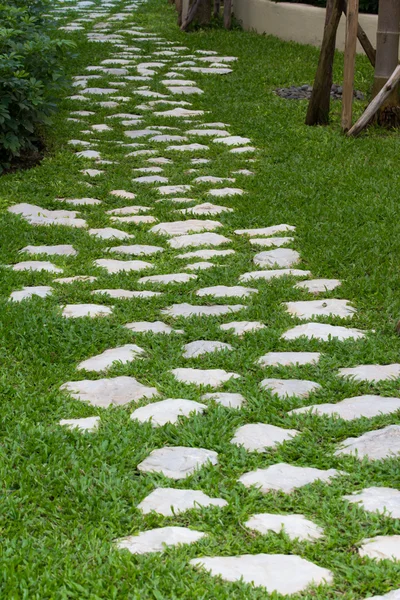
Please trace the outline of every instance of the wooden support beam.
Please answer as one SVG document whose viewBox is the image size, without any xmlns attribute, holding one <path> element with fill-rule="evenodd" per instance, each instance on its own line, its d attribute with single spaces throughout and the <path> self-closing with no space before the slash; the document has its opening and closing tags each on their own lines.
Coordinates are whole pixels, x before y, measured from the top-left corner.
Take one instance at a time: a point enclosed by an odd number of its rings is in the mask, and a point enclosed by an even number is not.
<svg viewBox="0 0 400 600">
<path fill-rule="evenodd" d="M 372 66 L 375 67 L 376 57 L 376 51 L 373 46 L 364 30 L 358 22 L 357 33 L 358 40 L 362 47 Z M 347 15 L 347 0 L 343 0 L 343 13 Z"/>
<path fill-rule="evenodd" d="M 346 33 L 344 59 L 344 76 L 342 98 L 342 106 L 341 125 L 343 132 L 347 132 L 351 128 L 352 122 L 352 111 L 353 97 L 354 77 L 357 39 L 358 12 L 359 8 L 359 0 L 348 0 L 347 5 Z"/>
<path fill-rule="evenodd" d="M 227 30 L 231 28 L 232 16 L 232 0 L 224 0 L 224 26 Z"/>
</svg>

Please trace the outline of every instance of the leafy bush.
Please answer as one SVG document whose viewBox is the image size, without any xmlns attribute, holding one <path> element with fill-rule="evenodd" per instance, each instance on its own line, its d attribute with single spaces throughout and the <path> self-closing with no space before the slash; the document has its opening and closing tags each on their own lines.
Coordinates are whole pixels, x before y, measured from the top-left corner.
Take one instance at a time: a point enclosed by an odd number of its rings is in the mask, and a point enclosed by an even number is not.
<svg viewBox="0 0 400 600">
<path fill-rule="evenodd" d="M 367 13 L 378 13 L 378 4 L 379 0 L 360 0 L 360 11 Z M 273 0 L 279 2 L 287 2 L 309 4 L 314 6 L 325 7 L 326 5 L 326 0 Z"/>
<path fill-rule="evenodd" d="M 54 29 L 45 13 L 47 4 L 46 0 L 8 0 L 7 4 L 0 2 L 0 172 L 9 166 L 11 160 L 26 150 L 35 148 L 42 127 L 49 122 L 49 117 L 55 109 L 55 102 L 57 95 L 65 84 L 62 71 L 62 59 L 71 42 L 51 37 Z"/>
</svg>

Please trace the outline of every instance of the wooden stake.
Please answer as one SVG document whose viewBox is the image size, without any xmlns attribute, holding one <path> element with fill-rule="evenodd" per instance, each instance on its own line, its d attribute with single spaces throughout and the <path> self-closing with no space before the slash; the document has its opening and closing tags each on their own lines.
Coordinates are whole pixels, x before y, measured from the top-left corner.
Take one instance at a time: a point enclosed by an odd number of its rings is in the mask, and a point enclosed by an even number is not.
<svg viewBox="0 0 400 600">
<path fill-rule="evenodd" d="M 362 47 L 372 66 L 375 67 L 376 57 L 376 52 L 373 46 L 364 30 L 358 22 L 357 32 L 357 36 L 360 43 Z M 347 13 L 347 0 L 343 0 L 343 11 L 346 16 Z"/>
<path fill-rule="evenodd" d="M 345 42 L 344 65 L 344 77 L 342 97 L 342 112 L 341 123 L 342 129 L 345 133 L 351 128 L 352 122 L 353 89 L 354 81 L 355 59 L 356 54 L 357 34 L 358 18 L 359 0 L 348 0 L 347 5 L 346 36 Z"/>
<path fill-rule="evenodd" d="M 387 82 L 369 105 L 363 114 L 347 134 L 349 136 L 357 136 L 368 124 L 375 115 L 385 101 L 400 82 L 400 65 L 398 65 Z"/>
<path fill-rule="evenodd" d="M 227 30 L 231 28 L 232 14 L 232 0 L 224 0 L 224 26 Z"/>
</svg>

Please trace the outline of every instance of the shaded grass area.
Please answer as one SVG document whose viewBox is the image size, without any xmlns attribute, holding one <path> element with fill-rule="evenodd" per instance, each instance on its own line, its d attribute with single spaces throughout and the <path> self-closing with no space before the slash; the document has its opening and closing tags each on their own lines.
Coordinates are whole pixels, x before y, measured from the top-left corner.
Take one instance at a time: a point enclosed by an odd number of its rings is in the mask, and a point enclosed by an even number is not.
<svg viewBox="0 0 400 600">
<path fill-rule="evenodd" d="M 132 18 L 140 25 L 194 49 L 210 49 L 240 58 L 231 75 L 222 77 L 189 74 L 206 93 L 192 105 L 211 111 L 206 120 L 230 122 L 232 134 L 250 137 L 259 150 L 254 177 L 237 177 L 237 186 L 247 190 L 245 197 L 225 199 L 236 211 L 221 218 L 236 255 L 216 261 L 218 268 L 200 273 L 197 281 L 163 290 L 163 296 L 149 300 L 123 301 L 91 296 L 94 288 L 138 289 L 138 274 L 106 275 L 92 261 L 105 256 L 109 244 L 90 237 L 83 231 L 60 227 L 34 228 L 5 212 L 1 213 L 0 240 L 2 266 L 25 259 L 18 251 L 28 244 L 72 243 L 79 253 L 75 258 L 50 257 L 69 276 L 80 274 L 98 275 L 97 283 L 56 286 L 52 297 L 13 305 L 6 301 L 11 291 L 26 285 L 51 285 L 52 275 L 1 270 L 0 344 L 2 406 L 0 459 L 2 546 L 0 588 L 2 597 L 14 600 L 209 599 L 262 600 L 279 596 L 238 583 L 227 584 L 189 568 L 188 561 L 196 556 L 267 552 L 298 554 L 334 572 L 334 585 L 302 594 L 302 598 L 359 600 L 400 586 L 399 566 L 389 562 L 377 563 L 358 557 L 357 546 L 366 537 L 399 533 L 399 521 L 365 512 L 343 502 L 342 495 L 373 485 L 400 486 L 398 460 L 368 463 L 332 455 L 341 440 L 400 421 L 399 414 L 349 422 L 285 413 L 296 407 L 369 393 L 399 395 L 398 381 L 361 384 L 337 378 L 337 368 L 372 362 L 397 362 L 400 344 L 393 326 L 400 314 L 398 260 L 400 243 L 397 200 L 398 135 L 373 129 L 359 140 L 343 139 L 339 127 L 340 104 L 333 103 L 333 124 L 328 129 L 304 127 L 305 102 L 288 102 L 272 94 L 275 87 L 313 82 L 317 50 L 250 33 L 209 29 L 185 35 L 176 30 L 173 9 L 159 0 L 151 0 Z M 312 297 L 294 288 L 292 279 L 254 284 L 260 292 L 245 303 L 250 307 L 233 318 L 263 321 L 269 328 L 240 339 L 218 329 L 228 318 L 165 320 L 185 330 L 184 336 L 133 335 L 121 326 L 130 321 L 160 318 L 160 310 L 177 302 L 199 303 L 195 290 L 217 284 L 234 285 L 242 273 L 253 269 L 253 252 L 247 241 L 231 234 L 238 227 L 264 226 L 285 222 L 296 225 L 295 247 L 314 276 L 343 278 L 343 286 L 326 297 L 348 298 L 359 310 L 351 324 L 373 332 L 362 342 L 281 341 L 280 334 L 298 322 L 287 315 L 280 303 Z M 177 383 L 168 371 L 176 367 L 223 368 L 243 375 L 225 385 L 223 391 L 242 392 L 248 403 L 239 413 L 211 403 L 206 413 L 157 429 L 129 420 L 133 406 L 105 411 L 87 406 L 58 392 L 59 386 L 69 380 L 98 378 L 97 374 L 76 372 L 77 362 L 108 349 L 132 341 L 147 350 L 145 359 L 112 367 L 107 376 L 130 375 L 159 389 L 161 396 L 199 400 L 203 390 Z M 120 162 L 107 167 L 106 174 L 91 181 L 93 189 L 84 186 L 79 170 L 92 165 L 76 158 L 67 142 L 89 124 L 102 123 L 110 111 L 103 109 L 80 125 L 64 121 L 70 110 L 92 110 L 89 102 L 78 106 L 66 100 L 53 128 L 54 152 L 35 170 L 4 176 L 0 181 L 0 206 L 26 201 L 48 208 L 61 208 L 54 198 L 93 196 L 104 204 L 80 209 L 92 228 L 110 225 L 104 210 L 127 204 L 108 195 L 113 188 L 138 192 L 137 203 L 152 205 L 158 197 L 153 189 L 132 184 L 133 168 L 147 165 L 145 158 L 125 158 L 121 149 L 106 142 L 123 138 L 123 128 L 113 120 L 113 131 L 98 136 L 102 157 Z M 191 511 L 173 518 L 141 514 L 135 507 L 157 485 L 172 485 L 163 476 L 138 474 L 137 466 L 150 451 L 168 444 L 208 448 L 219 452 L 219 466 L 205 468 L 177 485 L 228 499 L 228 508 Z M 280 462 L 344 471 L 330 486 L 316 483 L 286 496 L 280 493 L 263 495 L 236 482 L 244 472 Z M 135 557 L 112 548 L 113 539 L 166 524 L 187 525 L 209 535 L 193 546 L 167 550 L 164 554 Z M 258 535 L 242 526 L 256 512 L 298 512 L 325 528 L 326 537 L 312 544 L 290 541 L 284 534 Z M 298 429 L 302 434 L 276 449 L 255 455 L 229 444 L 236 428 L 252 421 Z M 312 379 L 324 387 L 308 399 L 279 400 L 258 387 L 264 376 Z M 253 362 L 269 350 L 316 350 L 324 353 L 318 366 L 262 369 Z M 103 319 L 63 320 L 59 305 L 93 301 L 115 305 L 113 316 Z M 77 53 L 69 68 L 72 74 L 82 74 L 86 65 L 98 64 L 112 52 L 109 44 L 89 44 L 76 32 Z M 201 338 L 232 343 L 235 351 L 184 361 L 182 344 Z M 243 160 L 209 143 L 212 162 L 197 173 L 225 176 L 243 165 Z M 174 158 L 164 173 L 173 184 L 190 183 L 194 175 L 184 173 L 191 165 L 187 156 L 168 153 L 160 143 L 160 155 Z M 58 427 L 60 418 L 76 418 L 100 414 L 102 423 L 98 433 L 85 435 Z M 154 258 L 154 274 L 180 271 L 185 262 L 168 250 Z M 144 227 L 122 225 L 118 227 L 136 235 L 134 243 L 167 244 Z M 356 87 L 367 93 L 372 73 L 366 60 L 358 57 Z M 158 204 L 152 213 L 161 220 L 172 220 L 172 204 Z M 133 112 L 142 99 L 134 97 L 116 111 Z M 206 186 L 194 190 L 199 202 L 206 200 Z M 146 126 L 166 123 L 146 113 Z M 341 56 L 335 66 L 335 81 L 341 81 Z M 165 92 L 159 77 L 152 88 Z M 332 324 L 344 324 L 340 319 L 325 319 Z M 363 104 L 355 103 L 355 113 L 361 113 Z M 120 92 L 129 96 L 129 86 Z"/>
</svg>

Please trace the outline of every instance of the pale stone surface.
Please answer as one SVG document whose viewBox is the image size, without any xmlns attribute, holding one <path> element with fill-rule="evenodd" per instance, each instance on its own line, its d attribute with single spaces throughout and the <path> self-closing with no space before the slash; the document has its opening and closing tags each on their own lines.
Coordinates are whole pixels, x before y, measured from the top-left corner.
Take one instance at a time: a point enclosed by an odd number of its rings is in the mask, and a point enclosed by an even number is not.
<svg viewBox="0 0 400 600">
<path fill-rule="evenodd" d="M 140 176 L 136 178 L 132 179 L 133 182 L 146 184 L 161 183 L 168 183 L 168 178 L 166 177 L 161 176 L 157 175 L 147 175 L 143 176 Z"/>
<path fill-rule="evenodd" d="M 188 281 L 196 279 L 197 275 L 193 274 L 183 273 L 176 273 L 174 274 L 160 275 L 143 277 L 138 280 L 138 283 L 143 284 L 148 283 L 165 284 L 165 285 L 177 283 L 187 283 Z"/>
<path fill-rule="evenodd" d="M 216 452 L 208 449 L 177 446 L 175 447 L 166 447 L 154 450 L 137 467 L 139 471 L 154 473 L 161 473 L 167 477 L 177 480 L 183 479 L 192 474 L 203 466 L 209 463 L 215 466 L 218 462 L 218 456 Z"/>
<path fill-rule="evenodd" d="M 283 530 L 288 537 L 293 540 L 298 539 L 302 541 L 310 541 L 321 538 L 324 534 L 323 529 L 308 519 L 304 515 L 298 514 L 278 514 L 260 513 L 252 516 L 244 525 L 250 529 L 258 532 L 262 534 L 267 534 L 271 531 L 279 533 Z"/>
<path fill-rule="evenodd" d="M 321 354 L 317 352 L 270 352 L 260 358 L 255 362 L 262 366 L 289 366 L 313 364 L 318 364 Z"/>
<path fill-rule="evenodd" d="M 202 234 L 198 234 L 184 235 L 178 236 L 168 240 L 168 244 L 175 249 L 181 249 L 190 247 L 207 246 L 219 246 L 230 242 L 230 239 L 222 235 L 214 233 L 204 233 Z"/>
<path fill-rule="evenodd" d="M 107 295 L 112 298 L 119 299 L 123 299 L 140 298 L 142 299 L 149 298 L 161 295 L 161 292 L 141 291 L 134 291 L 118 288 L 116 289 L 98 289 L 91 292 L 92 295 L 101 294 Z"/>
<path fill-rule="evenodd" d="M 193 233 L 205 231 L 212 231 L 222 226 L 220 222 L 216 221 L 191 219 L 192 220 L 161 223 L 160 223 L 149 230 L 153 233 L 170 236 L 181 236 L 189 233 Z"/>
<path fill-rule="evenodd" d="M 368 557 L 377 560 L 393 560 L 400 561 L 400 535 L 381 535 L 371 538 L 367 538 L 363 540 L 359 550 L 359 555 L 362 557 Z"/>
<path fill-rule="evenodd" d="M 201 413 L 207 408 L 206 405 L 193 401 L 185 399 L 174 399 L 170 398 L 165 400 L 146 405 L 137 409 L 132 413 L 130 419 L 142 422 L 151 422 L 153 427 L 162 426 L 168 423 L 174 424 L 179 422 L 180 417 L 188 417 L 192 414 Z"/>
<path fill-rule="evenodd" d="M 201 297 L 206 296 L 212 296 L 216 298 L 235 297 L 246 297 L 250 296 L 255 293 L 258 293 L 258 290 L 254 288 L 249 288 L 241 286 L 229 286 L 220 285 L 199 289 L 196 293 L 196 295 Z"/>
<path fill-rule="evenodd" d="M 316 323 L 308 323 L 306 324 L 297 326 L 289 330 L 282 335 L 282 339 L 291 340 L 300 338 L 304 336 L 309 339 L 317 339 L 323 341 L 329 341 L 330 338 L 336 338 L 341 341 L 348 339 L 352 339 L 357 340 L 365 337 L 365 332 L 358 329 L 339 326 L 334 326 L 326 324 Z"/>
<path fill-rule="evenodd" d="M 253 261 L 257 266 L 264 267 L 289 268 L 299 262 L 300 256 L 298 252 L 293 250 L 289 248 L 277 248 L 277 249 L 268 251 L 260 252 L 254 256 Z"/>
<path fill-rule="evenodd" d="M 256 151 L 256 148 L 252 146 L 247 146 L 243 147 L 239 147 L 233 148 L 228 152 L 232 153 L 237 154 L 251 153 Z"/>
<path fill-rule="evenodd" d="M 19 302 L 28 299 L 33 298 L 31 297 L 36 296 L 44 298 L 52 294 L 53 288 L 49 286 L 25 286 L 21 290 L 15 291 L 10 294 L 10 300 Z"/>
<path fill-rule="evenodd" d="M 212 137 L 227 137 L 231 135 L 228 131 L 219 129 L 208 128 L 206 129 L 193 129 L 186 131 L 187 135 L 203 136 Z M 208 124 L 203 124 L 206 125 Z"/>
<path fill-rule="evenodd" d="M 189 118 L 195 116 L 200 116 L 204 114 L 204 111 L 200 110 L 193 110 L 177 107 L 177 108 L 165 111 L 154 112 L 154 116 L 172 117 L 181 118 Z"/>
<path fill-rule="evenodd" d="M 266 493 L 273 491 L 281 491 L 288 494 L 297 489 L 316 481 L 330 482 L 332 478 L 340 474 L 336 469 L 323 470 L 311 467 L 301 467 L 292 465 L 285 463 L 279 463 L 264 469 L 257 469 L 254 471 L 246 473 L 239 478 L 240 482 L 247 487 L 256 486 L 261 492 Z"/>
<path fill-rule="evenodd" d="M 207 192 L 208 195 L 215 197 L 226 197 L 238 195 L 243 195 L 244 193 L 243 189 L 237 188 L 231 188 L 225 187 L 227 188 L 220 188 L 212 189 Z"/>
<path fill-rule="evenodd" d="M 240 409 L 246 401 L 244 397 L 239 393 L 214 392 L 212 393 L 208 393 L 201 396 L 201 400 L 212 400 L 221 405 L 227 408 Z"/>
<path fill-rule="evenodd" d="M 226 181 L 231 182 L 236 182 L 235 178 L 221 177 L 214 176 L 210 175 L 206 175 L 204 176 L 200 176 L 194 179 L 194 183 L 221 183 Z M 196 172 L 195 169 L 194 172 Z"/>
<path fill-rule="evenodd" d="M 216 267 L 216 265 L 212 263 L 204 261 L 200 262 L 198 262 L 189 264 L 184 267 L 185 270 L 194 271 L 201 270 L 205 270 L 207 269 Z"/>
<path fill-rule="evenodd" d="M 197 94 L 202 94 L 204 93 L 200 88 L 192 86 L 168 86 L 169 93 L 176 94 L 188 95 Z"/>
<path fill-rule="evenodd" d="M 367 600 L 400 600 L 400 589 L 396 590 L 394 590 L 382 596 L 381 595 L 368 598 L 364 599 Z"/>
<path fill-rule="evenodd" d="M 209 147 L 205 145 L 196 143 L 191 143 L 193 144 L 180 145 L 176 145 L 168 146 L 167 149 L 168 151 L 189 152 L 200 151 L 204 151 L 209 149 Z"/>
<path fill-rule="evenodd" d="M 134 377 L 122 376 L 113 378 L 94 380 L 85 380 L 72 382 L 68 382 L 62 385 L 59 389 L 69 393 L 75 399 L 103 408 L 107 408 L 112 405 L 117 406 L 122 406 L 133 401 L 137 402 L 143 398 L 151 398 L 159 394 L 156 388 L 143 385 L 137 381 Z"/>
<path fill-rule="evenodd" d="M 311 280 L 300 282 L 294 286 L 297 288 L 307 290 L 308 292 L 316 294 L 334 290 L 337 287 L 341 285 L 341 281 L 336 279 L 315 279 Z"/>
<path fill-rule="evenodd" d="M 250 237 L 263 236 L 269 237 L 279 233 L 291 231 L 295 231 L 295 226 L 284 224 L 280 224 L 278 225 L 261 228 L 247 229 L 243 229 L 235 230 L 235 234 L 240 235 L 246 235 Z"/>
<path fill-rule="evenodd" d="M 266 326 L 262 323 L 258 321 L 235 321 L 237 322 L 232 322 L 221 325 L 220 328 L 221 330 L 230 332 L 235 335 L 241 336 L 247 333 L 253 333 L 257 331 L 262 329 L 266 329 Z"/>
<path fill-rule="evenodd" d="M 217 205 L 207 202 L 185 209 L 181 209 L 177 211 L 183 214 L 206 215 L 217 215 L 226 212 L 233 212 L 234 209 L 223 206 Z"/>
<path fill-rule="evenodd" d="M 191 509 L 198 509 L 202 507 L 216 506 L 223 507 L 228 504 L 223 498 L 212 498 L 201 491 L 194 490 L 167 488 L 157 488 L 147 496 L 137 507 L 146 515 L 154 511 L 165 516 L 173 516 L 184 512 Z"/>
<path fill-rule="evenodd" d="M 339 450 L 335 451 L 335 455 L 351 455 L 355 456 L 360 460 L 367 458 L 370 460 L 382 460 L 386 458 L 394 458 L 400 454 L 400 425 L 390 425 L 381 429 L 367 432 L 357 438 L 348 438 L 341 443 Z"/>
<path fill-rule="evenodd" d="M 266 271 L 262 270 L 249 272 L 242 275 L 239 279 L 242 282 L 246 282 L 259 279 L 269 281 L 274 278 L 282 277 L 286 276 L 299 277 L 306 277 L 310 275 L 310 271 L 297 269 L 278 269 L 276 270 L 270 270 Z"/>
<path fill-rule="evenodd" d="M 294 237 L 273 237 L 271 238 L 253 238 L 249 240 L 251 245 L 265 247 L 280 247 L 285 245 L 294 241 Z"/>
<path fill-rule="evenodd" d="M 143 256 L 152 255 L 164 251 L 164 248 L 159 246 L 147 245 L 141 245 L 135 244 L 137 245 L 123 245 L 111 247 L 107 250 L 110 252 L 133 255 L 138 256 L 145 255 Z"/>
<path fill-rule="evenodd" d="M 242 377 L 235 373 L 226 371 L 222 369 L 204 369 L 182 368 L 177 368 L 170 371 L 179 382 L 201 386 L 203 385 L 210 386 L 215 388 L 219 387 L 224 383 L 231 379 L 236 379 Z"/>
<path fill-rule="evenodd" d="M 161 134 L 163 135 L 158 135 L 151 138 L 149 142 L 157 142 L 161 143 L 166 142 L 174 142 L 174 141 L 178 142 L 182 141 L 186 141 L 189 139 L 188 138 L 184 136 L 177 135 Z"/>
<path fill-rule="evenodd" d="M 378 382 L 386 380 L 397 379 L 400 377 L 400 363 L 393 363 L 395 364 L 383 365 L 376 365 L 372 364 L 368 365 L 362 365 L 352 368 L 343 368 L 339 369 L 339 375 L 345 377 L 349 377 L 359 382 L 363 381 L 374 382 Z"/>
<path fill-rule="evenodd" d="M 144 350 L 135 344 L 128 344 L 115 348 L 109 349 L 98 355 L 92 357 L 79 363 L 77 367 L 78 370 L 83 369 L 89 371 L 94 371 L 98 372 L 107 369 L 113 365 L 113 363 L 118 362 L 124 364 L 131 362 L 144 353 Z"/>
<path fill-rule="evenodd" d="M 170 186 L 161 186 L 157 188 L 157 191 L 162 195 L 171 195 L 179 193 L 184 193 L 190 190 L 192 186 L 190 185 L 172 185 Z"/>
<path fill-rule="evenodd" d="M 300 433 L 296 430 L 283 428 L 268 424 L 260 423 L 256 423 L 254 424 L 245 424 L 237 429 L 231 443 L 238 446 L 242 446 L 247 450 L 251 452 L 264 452 L 266 448 L 272 448 L 294 437 Z"/>
<path fill-rule="evenodd" d="M 134 535 L 116 540 L 116 544 L 118 549 L 122 550 L 126 549 L 133 554 L 142 554 L 158 552 L 163 552 L 166 546 L 176 546 L 193 543 L 204 537 L 204 533 L 184 527 L 170 526 L 150 530 Z"/>
<path fill-rule="evenodd" d="M 48 261 L 22 261 L 11 266 L 14 271 L 46 271 L 52 273 L 61 273 L 64 271 L 52 263 Z"/>
<path fill-rule="evenodd" d="M 154 223 L 158 221 L 158 219 L 152 216 L 148 215 L 142 216 L 144 215 L 139 215 L 135 216 L 114 216 L 110 217 L 111 221 L 119 223 L 126 223 L 143 224 Z"/>
<path fill-rule="evenodd" d="M 208 571 L 214 576 L 218 576 L 227 581 L 240 581 L 264 588 L 270 593 L 275 592 L 284 595 L 292 594 L 303 591 L 312 584 L 317 585 L 333 582 L 333 575 L 329 570 L 322 568 L 307 560 L 295 555 L 273 554 L 249 554 L 230 557 L 210 557 L 196 558 L 189 561 L 193 566 L 202 567 Z"/>
<path fill-rule="evenodd" d="M 119 239 L 121 240 L 126 239 L 130 239 L 134 238 L 134 235 L 125 232 L 114 228 L 106 227 L 108 228 L 93 229 L 89 229 L 88 233 L 96 237 L 107 240 L 112 239 Z"/>
<path fill-rule="evenodd" d="M 91 276 L 72 276 L 74 277 L 57 278 L 53 280 L 53 283 L 68 284 L 76 282 L 87 282 L 91 283 L 97 280 L 97 277 Z"/>
<path fill-rule="evenodd" d="M 135 139 L 143 137 L 147 137 L 160 134 L 161 132 L 157 130 L 145 129 L 143 130 L 138 130 L 126 131 L 124 132 L 125 136 L 126 136 L 132 139 Z"/>
<path fill-rule="evenodd" d="M 199 250 L 197 251 L 188 252 L 186 253 L 177 255 L 176 258 L 186 259 L 197 258 L 204 259 L 208 260 L 214 258 L 223 257 L 235 254 L 235 250 Z"/>
<path fill-rule="evenodd" d="M 400 398 L 385 397 L 374 395 L 364 395 L 344 399 L 336 404 L 328 403 L 317 405 L 307 406 L 292 410 L 288 414 L 299 413 L 306 413 L 310 412 L 316 415 L 325 415 L 339 417 L 347 421 L 363 417 L 368 418 L 372 418 L 379 415 L 390 414 L 400 410 Z"/>
<path fill-rule="evenodd" d="M 396 519 L 400 518 L 400 491 L 396 489 L 385 487 L 371 487 L 358 491 L 352 493 L 352 494 L 343 496 L 343 498 L 351 503 L 360 504 L 365 511 L 382 513 Z"/>
<path fill-rule="evenodd" d="M 139 260 L 124 261 L 115 259 L 98 259 L 94 261 L 94 265 L 98 267 L 104 268 L 108 273 L 113 274 L 123 272 L 128 272 L 132 271 L 136 272 L 151 268 L 154 268 L 154 265 L 148 262 Z"/>
<path fill-rule="evenodd" d="M 65 244 L 67 245 L 52 245 L 54 246 L 39 245 L 37 246 L 29 245 L 20 250 L 20 253 L 27 253 L 33 255 L 43 254 L 52 255 L 58 255 L 73 256 L 77 254 L 77 252 L 72 245 Z"/>
<path fill-rule="evenodd" d="M 100 424 L 100 417 L 94 416 L 96 417 L 91 417 L 75 419 L 63 419 L 58 423 L 62 426 L 66 426 L 70 429 L 77 429 L 81 431 L 85 431 L 92 432 L 97 430 Z"/>
<path fill-rule="evenodd" d="M 124 327 L 134 332 L 139 333 L 160 333 L 164 334 L 179 333 L 183 333 L 183 330 L 176 330 L 161 321 L 148 322 L 148 321 L 140 321 L 129 323 L 124 325 Z"/>
<path fill-rule="evenodd" d="M 137 205 L 132 205 L 134 206 L 128 206 L 107 211 L 106 210 L 106 214 L 115 215 L 130 215 L 137 214 L 141 212 L 147 212 L 151 209 L 149 207 Z"/>
<path fill-rule="evenodd" d="M 132 199 L 136 198 L 136 194 L 123 190 L 112 190 L 111 192 L 110 190 L 110 195 L 115 195 L 113 196 L 119 197 L 125 199 Z"/>
<path fill-rule="evenodd" d="M 290 397 L 295 397 L 304 398 L 308 397 L 310 393 L 321 389 L 321 385 L 312 381 L 295 379 L 281 379 L 269 378 L 263 380 L 260 384 L 261 388 L 268 390 L 272 393 L 283 399 Z"/>
<path fill-rule="evenodd" d="M 96 304 L 68 304 L 63 307 L 62 316 L 68 318 L 93 317 L 101 317 L 109 315 L 112 313 L 112 307 Z"/>
<path fill-rule="evenodd" d="M 301 319 L 306 319 L 319 316 L 335 316 L 343 318 L 351 318 L 356 311 L 350 304 L 348 300 L 330 299 L 322 299 L 324 300 L 300 301 L 290 302 L 284 303 L 286 309 L 291 315 L 296 316 Z"/>
<path fill-rule="evenodd" d="M 239 311 L 247 307 L 243 305 L 213 305 L 207 306 L 193 305 L 186 303 L 182 303 L 180 304 L 173 304 L 171 307 L 161 310 L 161 313 L 174 317 L 183 317 L 188 318 L 194 316 L 200 317 L 205 316 L 219 316 Z"/>
<path fill-rule="evenodd" d="M 233 350 L 233 347 L 229 344 L 217 341 L 198 340 L 187 344 L 184 347 L 183 358 L 196 358 L 205 354 L 212 353 L 216 351 L 227 350 Z"/>
<path fill-rule="evenodd" d="M 63 198 L 57 198 L 56 200 L 61 202 L 65 202 L 72 205 L 77 206 L 94 205 L 98 205 L 102 203 L 99 199 L 91 198 L 81 198 L 77 199 Z"/>
<path fill-rule="evenodd" d="M 239 136 L 231 136 L 227 137 L 217 138 L 212 141 L 215 143 L 221 143 L 228 146 L 239 146 L 243 144 L 247 144 L 251 142 L 252 141 L 248 138 Z"/>
</svg>

